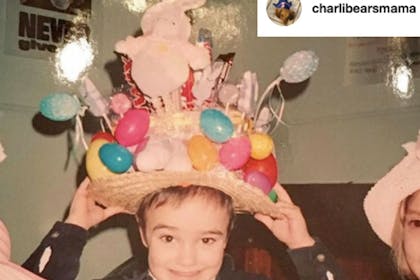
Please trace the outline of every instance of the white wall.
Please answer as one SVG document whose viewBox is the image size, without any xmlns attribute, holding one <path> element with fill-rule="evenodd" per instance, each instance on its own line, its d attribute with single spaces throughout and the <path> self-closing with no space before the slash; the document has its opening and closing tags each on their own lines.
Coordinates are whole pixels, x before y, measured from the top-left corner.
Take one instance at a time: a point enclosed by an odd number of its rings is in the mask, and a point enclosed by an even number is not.
<svg viewBox="0 0 420 280">
<path fill-rule="evenodd" d="M 256 38 L 256 5 L 254 0 L 228 1 L 209 0 L 208 9 L 212 15 L 196 21 L 195 31 L 201 26 L 206 26 L 214 32 L 215 54 L 230 52 L 236 52 L 231 78 L 235 83 L 246 69 L 257 72 L 262 90 L 275 78 L 283 61 L 294 51 L 302 49 L 313 49 L 320 57 L 319 69 L 309 82 L 304 93 L 287 103 L 284 119 L 290 126 L 281 126 L 275 133 L 280 165 L 280 182 L 288 183 L 374 182 L 405 154 L 399 144 L 415 139 L 420 120 L 419 93 L 403 105 L 384 84 L 343 86 L 346 38 Z M 8 55 L 3 52 L 6 17 L 6 0 L 0 0 L 0 139 L 9 157 L 0 166 L 0 216 L 10 228 L 13 244 L 13 259 L 21 263 L 41 239 L 55 221 L 62 218 L 75 186 L 78 161 L 84 152 L 79 149 L 71 160 L 68 169 L 64 170 L 66 159 L 67 142 L 65 133 L 47 136 L 32 126 L 37 113 L 39 100 L 48 93 L 59 90 L 75 90 L 59 83 L 54 79 L 52 63 L 44 60 L 31 59 Z M 112 86 L 104 65 L 117 58 L 113 53 L 113 46 L 116 41 L 139 30 L 139 17 L 127 11 L 118 0 L 94 1 L 93 40 L 97 42 L 97 56 L 90 75 L 104 94 L 110 93 Z M 99 234 L 89 241 L 83 256 L 80 279 L 89 279 L 102 276 L 131 255 L 126 229 L 116 228 Z M 225 17 L 230 20 L 223 23 Z"/>
</svg>

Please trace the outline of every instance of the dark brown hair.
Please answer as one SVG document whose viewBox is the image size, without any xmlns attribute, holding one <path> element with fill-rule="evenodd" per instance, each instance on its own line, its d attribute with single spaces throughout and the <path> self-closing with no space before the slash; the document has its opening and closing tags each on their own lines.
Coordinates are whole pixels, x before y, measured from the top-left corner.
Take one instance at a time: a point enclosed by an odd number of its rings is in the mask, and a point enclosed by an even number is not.
<svg viewBox="0 0 420 280">
<path fill-rule="evenodd" d="M 180 205 L 188 198 L 199 197 L 204 198 L 208 201 L 214 203 L 222 208 L 226 209 L 228 216 L 229 214 L 228 233 L 232 230 L 235 216 L 234 211 L 232 198 L 223 192 L 213 188 L 205 186 L 193 185 L 188 186 L 173 186 L 156 191 L 147 195 L 142 201 L 136 214 L 137 220 L 140 227 L 144 232 L 147 223 L 146 218 L 147 211 L 151 209 L 155 209 L 168 203 L 176 207 Z"/>
</svg>

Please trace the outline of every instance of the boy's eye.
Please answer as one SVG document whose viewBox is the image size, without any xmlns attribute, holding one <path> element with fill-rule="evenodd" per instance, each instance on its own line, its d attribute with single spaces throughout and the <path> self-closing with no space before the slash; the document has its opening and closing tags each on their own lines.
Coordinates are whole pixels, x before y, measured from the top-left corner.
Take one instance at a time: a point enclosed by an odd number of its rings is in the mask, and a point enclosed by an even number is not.
<svg viewBox="0 0 420 280">
<path fill-rule="evenodd" d="M 173 241 L 173 236 L 169 235 L 165 235 L 161 237 L 161 241 L 162 240 L 167 243 L 169 243 Z"/>
<path fill-rule="evenodd" d="M 205 244 L 211 244 L 215 242 L 215 239 L 213 238 L 202 238 L 202 242 Z"/>
<path fill-rule="evenodd" d="M 408 226 L 416 227 L 420 227 L 420 220 L 410 220 L 408 224 L 410 225 Z"/>
</svg>

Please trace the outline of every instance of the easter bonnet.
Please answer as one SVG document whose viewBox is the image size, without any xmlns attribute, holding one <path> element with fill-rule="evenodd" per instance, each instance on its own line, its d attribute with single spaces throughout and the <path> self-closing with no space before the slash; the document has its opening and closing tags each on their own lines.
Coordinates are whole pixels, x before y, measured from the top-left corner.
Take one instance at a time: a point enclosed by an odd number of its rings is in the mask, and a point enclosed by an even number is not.
<svg viewBox="0 0 420 280">
<path fill-rule="evenodd" d="M 235 53 L 221 55 L 213 61 L 211 30 L 200 29 L 197 41 L 194 45 L 189 40 L 191 29 L 190 19 L 184 11 L 198 8 L 205 4 L 205 0 L 166 0 L 151 6 L 144 13 L 141 21 L 142 35 L 137 37 L 130 36 L 114 45 L 123 62 L 124 76 L 128 86 L 125 91 L 119 91 L 106 100 L 87 76 L 82 79 L 80 95 L 93 114 L 105 120 L 107 125 L 104 129 L 93 136 L 86 153 L 86 168 L 91 181 L 89 189 L 97 201 L 105 206 L 120 206 L 134 214 L 146 195 L 167 187 L 197 185 L 212 187 L 232 196 L 235 212 L 261 213 L 275 216 L 276 210 L 272 188 L 277 182 L 278 171 L 273 139 L 268 135 L 281 120 L 285 102 L 280 93 L 281 105 L 274 108 L 271 102 L 274 87 L 278 87 L 281 80 L 294 83 L 303 81 L 311 76 L 318 66 L 318 59 L 312 51 L 301 51 L 294 54 L 285 61 L 276 80 L 272 82 L 258 100 L 258 85 L 256 74 L 249 71 L 245 72 L 241 81 L 236 85 L 226 83 Z"/>
<path fill-rule="evenodd" d="M 405 157 L 397 164 L 383 177 L 373 186 L 364 199 L 364 211 L 372 228 L 381 240 L 390 246 L 392 243 L 392 238 L 393 226 L 398 213 L 401 201 L 418 190 L 420 189 L 420 130 L 417 137 L 417 142 L 409 142 L 404 144 L 403 147 L 407 153 Z"/>
</svg>

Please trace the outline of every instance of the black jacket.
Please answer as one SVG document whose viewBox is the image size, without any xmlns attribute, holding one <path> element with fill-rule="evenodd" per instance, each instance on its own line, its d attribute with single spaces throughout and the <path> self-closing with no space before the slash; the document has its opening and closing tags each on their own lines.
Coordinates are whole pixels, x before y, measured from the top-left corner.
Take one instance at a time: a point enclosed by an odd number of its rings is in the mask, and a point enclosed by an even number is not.
<svg viewBox="0 0 420 280">
<path fill-rule="evenodd" d="M 23 265 L 23 267 L 44 278 L 50 280 L 71 280 L 75 279 L 79 271 L 80 263 L 80 257 L 87 240 L 87 231 L 79 227 L 74 225 L 57 222 L 38 247 Z M 302 248 L 294 250 L 288 250 L 288 253 L 296 267 L 300 279 L 305 280 L 340 280 L 344 279 L 343 275 L 339 267 L 337 266 L 333 257 L 319 240 L 317 240 L 314 246 Z M 148 279 L 147 273 L 140 271 L 139 259 L 132 258 L 127 261 L 118 267 L 102 280 L 144 280 Z M 221 269 L 216 280 L 268 280 L 265 276 L 257 275 L 245 272 L 235 271 L 232 259 L 226 256 Z M 47 247 L 51 249 L 51 256 L 42 271 L 39 271 L 39 263 Z"/>
<path fill-rule="evenodd" d="M 146 261 L 139 258 L 133 257 L 128 260 L 119 266 L 104 278 L 95 280 L 151 280 L 147 272 L 142 271 L 140 263 L 144 263 Z M 217 276 L 216 280 L 268 280 L 267 278 L 261 275 L 253 274 L 234 270 L 234 265 L 232 257 L 229 255 L 225 255 L 221 269 Z"/>
</svg>

